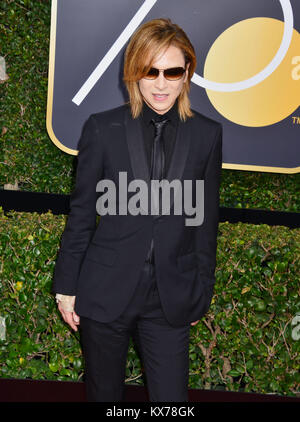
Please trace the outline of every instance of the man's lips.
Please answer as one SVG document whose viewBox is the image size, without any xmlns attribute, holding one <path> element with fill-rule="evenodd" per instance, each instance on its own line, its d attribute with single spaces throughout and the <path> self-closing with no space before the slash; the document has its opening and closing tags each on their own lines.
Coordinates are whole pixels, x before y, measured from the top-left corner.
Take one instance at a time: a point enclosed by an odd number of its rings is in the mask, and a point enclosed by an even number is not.
<svg viewBox="0 0 300 422">
<path fill-rule="evenodd" d="M 161 101 L 167 98 L 168 96 L 168 94 L 154 94 L 156 93 L 152 94 L 156 100 L 161 100 Z"/>
</svg>

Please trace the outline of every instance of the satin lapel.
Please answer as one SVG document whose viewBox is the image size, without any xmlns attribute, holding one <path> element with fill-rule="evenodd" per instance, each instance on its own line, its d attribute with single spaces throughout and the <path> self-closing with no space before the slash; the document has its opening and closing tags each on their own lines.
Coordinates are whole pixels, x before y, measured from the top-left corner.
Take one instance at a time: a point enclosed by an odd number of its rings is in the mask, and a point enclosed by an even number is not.
<svg viewBox="0 0 300 422">
<path fill-rule="evenodd" d="M 181 182 L 181 187 L 183 190 L 182 177 L 185 166 L 190 146 L 191 138 L 191 128 L 188 120 L 185 122 L 179 120 L 178 123 L 176 140 L 169 168 L 166 177 L 167 180 L 171 183 L 172 180 L 179 179 Z M 174 202 L 174 196 L 177 197 L 178 193 L 175 188 L 174 194 L 175 195 L 171 194 L 170 201 L 170 210 L 172 209 Z"/>
<path fill-rule="evenodd" d="M 150 168 L 149 170 L 144 143 L 141 123 L 139 118 L 135 119 L 132 118 L 129 107 L 125 109 L 125 126 L 126 136 L 131 164 L 134 179 L 141 179 L 145 181 L 147 185 L 148 189 L 148 203 L 150 208 Z M 148 209 L 143 207 L 142 202 L 141 206 L 147 216 L 148 213 Z"/>
<path fill-rule="evenodd" d="M 142 179 L 147 183 L 149 196 L 148 198 L 149 210 L 149 215 L 151 211 L 150 202 L 151 196 L 150 169 L 149 169 L 145 150 L 141 123 L 139 119 L 133 119 L 131 116 L 130 109 L 126 109 L 125 114 L 125 124 L 126 136 L 133 174 L 135 179 Z M 181 180 L 186 162 L 191 140 L 191 131 L 189 121 L 183 122 L 179 119 L 177 130 L 177 134 L 174 148 L 169 168 L 167 172 L 166 179 L 171 183 L 172 180 L 177 179 Z M 174 203 L 174 195 L 171 193 L 170 204 L 170 211 Z M 175 189 L 175 199 L 178 194 Z M 148 211 L 143 208 L 147 215 Z"/>
</svg>

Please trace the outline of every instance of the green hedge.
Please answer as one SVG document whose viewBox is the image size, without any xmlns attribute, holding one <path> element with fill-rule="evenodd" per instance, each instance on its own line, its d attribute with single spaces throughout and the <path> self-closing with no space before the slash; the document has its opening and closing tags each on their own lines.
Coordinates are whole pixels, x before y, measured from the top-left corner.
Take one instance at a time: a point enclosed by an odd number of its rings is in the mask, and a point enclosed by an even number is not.
<svg viewBox="0 0 300 422">
<path fill-rule="evenodd" d="M 73 164 L 74 158 L 58 149 L 52 142 L 47 134 L 45 122 L 46 116 L 50 24 L 51 0 L 28 0 L 20 1 L 2 0 L 0 7 L 1 55 L 5 57 L 7 64 L 8 81 L 0 86 L 1 105 L 0 110 L 0 132 L 2 136 L 1 163 L 6 163 L 0 167 L 0 188 L 8 183 L 13 184 L 17 181 L 21 190 L 68 194 L 72 191 L 74 180 Z M 256 208 L 300 212 L 300 174 L 291 175 L 229 170 L 222 170 L 221 205 L 227 207 Z"/>
<path fill-rule="evenodd" d="M 292 334 L 292 321 L 300 310 L 299 288 L 300 258 L 300 230 L 276 226 L 220 223 L 219 229 L 215 294 L 210 310 L 198 324 L 191 328 L 190 359 L 190 388 L 221 389 L 265 393 L 275 393 L 292 396 L 300 392 L 299 360 L 300 342 Z M 63 321 L 57 309 L 51 290 L 53 272 L 61 235 L 65 225 L 66 215 L 54 216 L 50 212 L 45 214 L 11 212 L 6 215 L 0 211 L 0 316 L 6 320 L 6 338 L 0 341 L 0 378 L 23 378 L 57 380 L 81 380 L 84 371 L 78 332 L 73 332 Z M 126 383 L 143 384 L 140 361 L 131 342 L 128 356 L 126 376 Z"/>
</svg>

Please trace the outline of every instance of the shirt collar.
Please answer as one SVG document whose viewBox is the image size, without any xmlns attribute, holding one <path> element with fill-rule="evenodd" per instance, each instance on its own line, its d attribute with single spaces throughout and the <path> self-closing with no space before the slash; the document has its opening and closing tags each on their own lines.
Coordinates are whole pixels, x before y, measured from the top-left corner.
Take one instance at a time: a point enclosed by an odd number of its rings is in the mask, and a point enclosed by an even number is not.
<svg viewBox="0 0 300 422">
<path fill-rule="evenodd" d="M 178 113 L 178 100 L 177 98 L 175 102 L 173 105 L 170 110 L 163 114 L 159 114 L 152 109 L 148 105 L 145 101 L 143 101 L 143 105 L 141 117 L 146 125 L 150 125 L 152 119 L 158 120 L 162 120 L 166 118 L 168 118 L 169 119 L 171 124 L 175 126 L 179 116 Z"/>
</svg>

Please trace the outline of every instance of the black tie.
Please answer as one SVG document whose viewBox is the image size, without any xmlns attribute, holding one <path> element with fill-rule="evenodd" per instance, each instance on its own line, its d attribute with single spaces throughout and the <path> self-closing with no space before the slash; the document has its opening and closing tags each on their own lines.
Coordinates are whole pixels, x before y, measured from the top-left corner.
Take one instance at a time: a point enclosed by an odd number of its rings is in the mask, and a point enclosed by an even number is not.
<svg viewBox="0 0 300 422">
<path fill-rule="evenodd" d="M 151 166 L 151 180 L 162 180 L 164 176 L 165 164 L 165 158 L 163 144 L 163 129 L 169 120 L 165 119 L 160 121 L 156 121 L 153 119 L 151 120 L 155 127 L 155 133 L 152 151 Z M 154 263 L 154 243 L 152 237 L 150 248 L 146 260 L 148 262 Z M 160 191 L 159 202 L 161 208 L 161 188 Z"/>
</svg>

